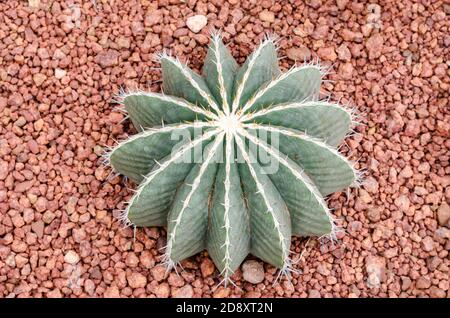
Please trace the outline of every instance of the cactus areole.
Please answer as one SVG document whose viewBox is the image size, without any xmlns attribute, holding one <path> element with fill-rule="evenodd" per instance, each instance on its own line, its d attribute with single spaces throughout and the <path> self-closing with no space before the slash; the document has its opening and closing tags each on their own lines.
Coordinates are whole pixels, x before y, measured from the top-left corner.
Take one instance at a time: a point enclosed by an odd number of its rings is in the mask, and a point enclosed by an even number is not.
<svg viewBox="0 0 450 318">
<path fill-rule="evenodd" d="M 167 226 L 166 265 L 171 268 L 181 261 L 206 249 L 226 282 L 249 253 L 281 269 L 279 273 L 289 273 L 292 268 L 290 253 L 291 236 L 326 236 L 333 238 L 338 229 L 323 197 L 358 182 L 358 174 L 351 163 L 335 149 L 351 130 L 354 119 L 353 111 L 335 103 L 318 99 L 324 69 L 315 62 L 293 67 L 284 74 L 279 70 L 275 41 L 266 37 L 240 68 L 224 44 L 219 34 L 213 34 L 204 65 L 202 77 L 176 59 L 163 52 L 159 56 L 163 78 L 163 94 L 139 91 L 121 92 L 119 101 L 139 133 L 121 142 L 105 156 L 115 170 L 140 184 L 119 218 L 126 224 L 140 227 L 155 226 Z"/>
</svg>

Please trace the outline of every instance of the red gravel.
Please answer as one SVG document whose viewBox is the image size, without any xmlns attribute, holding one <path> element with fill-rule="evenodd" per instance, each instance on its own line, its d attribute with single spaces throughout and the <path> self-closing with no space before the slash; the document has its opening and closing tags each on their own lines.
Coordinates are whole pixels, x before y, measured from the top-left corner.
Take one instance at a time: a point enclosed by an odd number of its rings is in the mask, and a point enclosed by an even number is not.
<svg viewBox="0 0 450 318">
<path fill-rule="evenodd" d="M 449 153 L 450 142 L 449 81 L 449 5 L 439 1 L 385 1 L 380 5 L 346 0 L 270 1 L 229 0 L 199 1 L 194 0 L 126 1 L 75 1 L 33 1 L 39 8 L 30 8 L 27 1 L 2 1 L 0 8 L 0 297 L 212 297 L 449 297 L 449 267 L 450 231 L 449 226 L 450 176 Z M 347 232 L 336 246 L 321 245 L 312 239 L 296 267 L 304 272 L 272 286 L 277 270 L 264 264 L 264 281 L 256 284 L 246 282 L 240 270 L 235 275 L 236 287 L 214 289 L 220 278 L 207 256 L 200 255 L 183 262 L 184 270 L 179 277 L 173 272 L 165 279 L 158 248 L 165 245 L 165 230 L 152 228 L 138 230 L 134 244 L 132 229 L 121 229 L 114 217 L 131 194 L 120 176 L 107 181 L 109 170 L 100 164 L 103 147 L 133 132 L 128 121 L 122 122 L 123 116 L 113 111 L 111 99 L 121 86 L 159 89 L 160 72 L 152 60 L 154 52 L 167 48 L 199 71 L 204 57 L 209 27 L 220 28 L 235 57 L 242 62 L 268 30 L 281 35 L 280 54 L 287 57 L 280 62 L 285 69 L 297 60 L 319 57 L 324 63 L 333 63 L 335 72 L 323 88 L 336 99 L 356 105 L 363 115 L 363 124 L 343 149 L 367 171 L 367 182 L 362 188 L 332 195 L 329 202 Z M 187 18 L 196 14 L 207 15 L 208 25 L 196 35 L 184 24 Z M 305 240 L 295 239 L 292 248 L 297 254 L 304 250 Z M 258 275 L 261 267 L 253 263 L 252 270 Z"/>
</svg>

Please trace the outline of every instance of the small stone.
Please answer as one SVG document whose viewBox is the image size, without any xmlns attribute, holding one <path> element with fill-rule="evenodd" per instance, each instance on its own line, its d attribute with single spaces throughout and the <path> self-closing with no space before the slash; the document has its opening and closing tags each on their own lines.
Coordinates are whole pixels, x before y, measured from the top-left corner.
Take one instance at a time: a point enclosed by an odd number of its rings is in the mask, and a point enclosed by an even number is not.
<svg viewBox="0 0 450 318">
<path fill-rule="evenodd" d="M 131 252 L 130 254 L 129 252 L 125 260 L 125 264 L 129 267 L 136 267 L 139 263 L 139 259 L 136 255 L 136 254 Z"/>
<path fill-rule="evenodd" d="M 409 199 L 406 195 L 403 194 L 394 200 L 394 204 L 403 212 L 407 212 L 409 208 L 410 204 L 410 200 Z"/>
<path fill-rule="evenodd" d="M 111 50 L 104 51 L 97 54 L 94 60 L 98 64 L 103 68 L 110 67 L 116 65 L 118 62 L 119 52 L 115 50 L 109 49 Z"/>
<path fill-rule="evenodd" d="M 35 140 L 31 139 L 27 142 L 28 148 L 33 154 L 35 154 L 39 153 L 39 146 L 37 142 Z"/>
<path fill-rule="evenodd" d="M 67 211 L 69 215 L 74 213 L 75 212 L 78 200 L 78 198 L 73 196 L 70 196 L 66 205 L 66 211 Z"/>
<path fill-rule="evenodd" d="M 17 107 L 22 106 L 22 105 L 24 101 L 22 95 L 18 93 L 12 93 L 8 100 L 8 105 L 9 105 L 13 107 Z"/>
<path fill-rule="evenodd" d="M 353 68 L 354 70 L 352 63 L 348 62 L 349 63 L 343 63 L 339 68 L 339 75 L 345 80 L 349 80 L 353 78 Z"/>
<path fill-rule="evenodd" d="M 363 189 L 359 189 L 359 196 L 363 202 L 367 204 L 371 202 L 372 202 L 373 199 L 372 198 L 369 193 L 365 190 Z"/>
<path fill-rule="evenodd" d="M 315 289 L 310 289 L 312 290 L 309 290 L 308 294 L 308 298 L 321 298 L 321 295 L 319 291 Z"/>
<path fill-rule="evenodd" d="M 409 120 L 405 128 L 404 133 L 405 136 L 414 137 L 418 136 L 421 130 L 421 127 L 422 125 L 420 120 Z"/>
<path fill-rule="evenodd" d="M 213 297 L 214 298 L 225 298 L 229 296 L 230 292 L 231 291 L 227 288 L 221 287 L 214 292 Z"/>
<path fill-rule="evenodd" d="M 165 268 L 162 266 L 156 266 L 151 269 L 151 274 L 153 277 L 157 282 L 161 281 L 165 278 L 166 272 Z"/>
<path fill-rule="evenodd" d="M 212 275 L 215 269 L 214 263 L 209 258 L 205 258 L 202 262 L 200 266 L 200 268 L 202 275 L 204 278 L 209 276 Z"/>
<path fill-rule="evenodd" d="M 103 296 L 106 298 L 118 298 L 120 297 L 120 293 L 118 287 L 114 285 L 115 286 L 111 286 L 106 289 Z"/>
<path fill-rule="evenodd" d="M 26 125 L 27 122 L 25 118 L 21 116 L 21 117 L 18 118 L 14 123 L 15 126 L 22 127 L 25 125 Z"/>
<path fill-rule="evenodd" d="M 26 251 L 27 249 L 27 244 L 24 242 L 20 240 L 14 240 L 11 245 L 12 252 L 13 251 L 17 253 L 22 253 Z"/>
<path fill-rule="evenodd" d="M 170 288 L 168 284 L 167 283 L 163 283 L 158 285 L 153 288 L 153 293 L 159 298 L 168 298 L 170 294 Z"/>
<path fill-rule="evenodd" d="M 134 272 L 127 276 L 128 285 L 129 284 L 131 288 L 143 288 L 146 286 L 147 282 L 147 278 L 142 274 L 138 272 Z"/>
<path fill-rule="evenodd" d="M 33 8 L 38 8 L 40 4 L 40 0 L 28 0 L 28 5 Z"/>
<path fill-rule="evenodd" d="M 86 239 L 87 235 L 86 236 L 86 231 L 82 228 L 73 228 L 72 230 L 72 234 L 73 238 L 76 243 L 80 243 Z"/>
<path fill-rule="evenodd" d="M 179 288 L 172 292 L 172 297 L 175 298 L 192 298 L 194 294 L 194 292 L 192 286 L 188 284 L 180 288 Z"/>
<path fill-rule="evenodd" d="M 200 45 L 204 45 L 208 43 L 209 39 L 206 35 L 202 34 L 196 34 L 195 33 L 194 38 Z"/>
<path fill-rule="evenodd" d="M 273 12 L 266 10 L 264 10 L 260 12 L 259 15 L 260 20 L 271 23 L 275 22 L 275 16 Z"/>
<path fill-rule="evenodd" d="M 39 73 L 37 73 L 33 75 L 33 80 L 37 87 L 41 86 L 46 79 L 47 77 L 46 75 Z"/>
<path fill-rule="evenodd" d="M 430 296 L 433 298 L 446 298 L 446 292 L 440 288 L 439 288 L 435 286 L 431 286 L 430 291 Z"/>
<path fill-rule="evenodd" d="M 392 248 L 388 249 L 384 252 L 384 256 L 389 259 L 394 257 L 397 256 L 398 252 L 398 248 L 394 247 L 396 248 Z"/>
<path fill-rule="evenodd" d="M 145 31 L 143 23 L 139 21 L 134 21 L 132 22 L 131 23 L 131 29 L 134 36 L 143 35 L 145 35 Z"/>
<path fill-rule="evenodd" d="M 351 53 L 347 46 L 348 45 L 342 44 L 336 49 L 337 55 L 338 53 L 338 58 L 343 61 L 349 62 L 351 59 Z"/>
<path fill-rule="evenodd" d="M 27 196 L 27 197 L 31 204 L 35 204 L 37 201 L 37 197 L 38 199 L 37 195 L 36 195 L 32 193 L 28 193 Z"/>
<path fill-rule="evenodd" d="M 420 76 L 424 78 L 428 78 L 432 76 L 433 74 L 433 70 L 432 66 L 428 61 L 424 61 L 424 64 L 423 62 Z"/>
<path fill-rule="evenodd" d="M 356 36 L 356 34 L 352 31 L 347 29 L 343 29 L 340 34 L 344 41 L 348 41 L 350 42 L 355 40 Z"/>
<path fill-rule="evenodd" d="M 48 204 L 48 202 L 46 198 L 44 197 L 39 197 L 36 202 L 34 206 L 37 211 L 41 213 L 47 210 Z"/>
<path fill-rule="evenodd" d="M 434 248 L 434 243 L 433 239 L 429 236 L 427 236 L 422 240 L 421 244 L 422 242 L 423 249 L 427 252 L 429 252 L 433 250 Z"/>
<path fill-rule="evenodd" d="M 411 178 L 413 175 L 413 171 L 410 166 L 405 166 L 405 168 L 403 168 L 399 175 L 400 177 L 407 178 Z"/>
<path fill-rule="evenodd" d="M 155 265 L 155 260 L 152 253 L 149 251 L 143 251 L 140 256 L 139 259 L 140 263 L 146 268 L 153 268 Z"/>
<path fill-rule="evenodd" d="M 33 183 L 33 181 L 25 181 L 23 182 L 17 183 L 14 190 L 16 192 L 23 192 L 27 191 L 32 187 Z"/>
<path fill-rule="evenodd" d="M 59 79 L 63 79 L 61 78 L 65 77 L 67 72 L 66 71 L 62 69 L 56 68 L 54 73 L 56 78 Z"/>
<path fill-rule="evenodd" d="M 446 226 L 448 222 L 450 219 L 450 206 L 446 203 L 445 202 L 438 208 L 437 213 L 437 217 L 438 221 L 441 226 Z"/>
<path fill-rule="evenodd" d="M 263 264 L 257 261 L 253 260 L 248 260 L 242 265 L 243 279 L 253 284 L 257 284 L 262 282 L 264 279 L 264 269 Z"/>
<path fill-rule="evenodd" d="M 124 116 L 123 114 L 116 112 L 111 112 L 109 115 L 109 121 L 113 124 L 117 124 L 121 122 L 123 120 Z"/>
<path fill-rule="evenodd" d="M 422 276 L 418 278 L 416 282 L 416 288 L 421 289 L 426 289 L 430 287 L 431 285 L 431 284 L 430 280 Z"/>
<path fill-rule="evenodd" d="M 47 292 L 46 297 L 49 298 L 62 298 L 63 296 L 60 290 L 56 288 L 57 289 L 50 290 L 52 291 Z"/>
<path fill-rule="evenodd" d="M 14 254 L 10 254 L 6 257 L 5 262 L 5 264 L 10 267 L 13 268 L 16 266 L 16 262 L 15 259 Z"/>
<path fill-rule="evenodd" d="M 376 256 L 370 255 L 366 257 L 365 266 L 368 277 L 367 280 L 367 286 L 370 288 L 374 288 L 379 287 L 381 283 L 385 278 L 385 272 L 386 262 L 384 258 Z"/>
<path fill-rule="evenodd" d="M 0 180 L 5 180 L 7 178 L 8 174 L 8 162 L 6 161 L 0 160 Z"/>
<path fill-rule="evenodd" d="M 206 16 L 202 15 L 197 15 L 190 17 L 186 20 L 186 24 L 187 26 L 192 32 L 197 33 L 204 28 L 207 24 L 207 20 Z"/>
<path fill-rule="evenodd" d="M 42 119 L 40 119 L 35 122 L 34 121 L 33 127 L 34 125 L 34 130 L 38 132 L 42 130 L 44 124 L 44 120 Z"/>
<path fill-rule="evenodd" d="M 401 287 L 403 291 L 407 291 L 410 287 L 412 283 L 411 279 L 410 278 L 405 276 L 406 277 L 402 277 L 402 283 Z"/>
<path fill-rule="evenodd" d="M 369 38 L 366 43 L 366 47 L 368 51 L 369 55 L 369 59 L 373 59 L 378 57 L 381 56 L 384 42 L 383 37 L 378 33 Z"/>
<path fill-rule="evenodd" d="M 43 220 L 45 224 L 50 224 L 56 216 L 52 211 L 49 210 L 47 211 L 43 214 L 42 220 Z"/>
<path fill-rule="evenodd" d="M 95 290 L 95 285 L 93 281 L 89 279 L 88 279 L 84 281 L 84 288 L 87 294 L 91 296 L 94 294 Z"/>
<path fill-rule="evenodd" d="M 74 265 L 78 263 L 80 259 L 79 255 L 75 252 L 75 251 L 71 250 L 67 252 L 64 257 L 64 261 L 69 264 Z"/>
<path fill-rule="evenodd" d="M 145 16 L 144 25 L 147 26 L 153 26 L 162 22 L 163 19 L 162 12 L 158 10 L 156 10 Z"/>
<path fill-rule="evenodd" d="M 337 56 L 333 47 L 321 47 L 317 52 L 317 53 L 320 58 L 321 59 L 327 61 L 335 61 L 337 58 Z"/>
<path fill-rule="evenodd" d="M 119 47 L 119 48 L 123 48 L 127 49 L 130 48 L 131 43 L 129 38 L 125 37 L 119 37 L 116 41 L 116 42 Z"/>
<path fill-rule="evenodd" d="M 37 238 L 42 238 L 44 231 L 44 229 L 45 225 L 43 221 L 39 220 L 31 224 L 31 228 L 33 231 L 39 237 Z"/>
<path fill-rule="evenodd" d="M 184 281 L 183 277 L 177 274 L 172 272 L 173 273 L 170 273 L 168 278 L 167 280 L 170 286 L 179 287 L 183 286 L 185 282 Z"/>
<path fill-rule="evenodd" d="M 175 30 L 173 34 L 173 37 L 178 38 L 185 36 L 187 36 L 189 34 L 189 30 L 186 28 L 182 28 Z"/>
<path fill-rule="evenodd" d="M 290 48 L 286 50 L 286 56 L 291 59 L 295 61 L 301 61 L 299 62 L 307 61 L 311 59 L 311 52 L 308 48 L 304 46 L 299 46 L 301 47 L 296 47 Z"/>
</svg>

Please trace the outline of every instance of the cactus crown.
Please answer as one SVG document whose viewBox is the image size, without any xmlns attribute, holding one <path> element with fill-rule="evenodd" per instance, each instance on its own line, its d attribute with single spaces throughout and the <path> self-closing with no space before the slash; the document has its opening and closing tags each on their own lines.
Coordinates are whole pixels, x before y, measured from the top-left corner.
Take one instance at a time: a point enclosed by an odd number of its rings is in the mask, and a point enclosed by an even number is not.
<svg viewBox="0 0 450 318">
<path fill-rule="evenodd" d="M 166 262 L 169 268 L 186 258 L 206 249 L 223 276 L 225 283 L 249 253 L 281 269 L 280 273 L 287 273 L 291 269 L 290 250 L 291 236 L 335 236 L 336 225 L 323 196 L 347 187 L 358 181 L 358 173 L 346 159 L 335 148 L 347 135 L 354 120 L 353 112 L 337 104 L 317 99 L 324 71 L 317 63 L 297 66 L 282 74 L 279 68 L 275 44 L 272 38 L 266 38 L 240 68 L 223 43 L 219 34 L 213 34 L 204 65 L 204 77 L 200 76 L 179 61 L 165 53 L 158 55 L 162 68 L 164 94 L 138 91 L 121 93 L 120 101 L 139 133 L 120 143 L 107 154 L 107 158 L 115 170 L 140 184 L 120 218 L 126 225 L 143 226 L 167 226 Z"/>
</svg>

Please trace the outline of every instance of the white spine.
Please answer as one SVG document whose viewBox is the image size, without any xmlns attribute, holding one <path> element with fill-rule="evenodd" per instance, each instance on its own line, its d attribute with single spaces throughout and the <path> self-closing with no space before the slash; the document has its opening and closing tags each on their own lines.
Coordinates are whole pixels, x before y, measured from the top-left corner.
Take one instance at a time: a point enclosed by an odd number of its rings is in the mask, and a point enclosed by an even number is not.
<svg viewBox="0 0 450 318">
<path fill-rule="evenodd" d="M 289 248 L 286 244 L 286 241 L 290 239 L 285 237 L 284 236 L 281 230 L 281 225 L 278 221 L 275 215 L 275 212 L 271 204 L 270 200 L 267 196 L 263 184 L 259 180 L 257 175 L 252 165 L 251 160 L 240 137 L 235 135 L 235 139 L 238 146 L 241 152 L 243 158 L 246 163 L 253 178 L 257 187 L 258 193 L 263 199 L 264 203 L 267 207 L 267 211 L 273 219 L 274 225 L 278 235 L 279 239 L 279 243 L 282 250 L 283 256 L 283 268 L 286 268 L 290 266 L 289 253 Z"/>
<path fill-rule="evenodd" d="M 222 144 L 224 136 L 223 132 L 218 135 L 214 143 L 207 153 L 207 156 L 203 163 L 201 164 L 199 172 L 191 186 L 191 190 L 189 192 L 177 217 L 174 221 L 174 226 L 172 230 L 169 234 L 165 255 L 166 262 L 170 264 L 174 262 L 171 261 L 171 253 L 173 244 L 175 243 L 177 230 L 182 218 L 184 213 L 188 207 L 191 199 L 195 192 L 198 188 L 200 184 L 202 178 L 211 161 L 216 153 L 218 147 Z"/>
<path fill-rule="evenodd" d="M 158 169 L 151 171 L 149 175 L 145 177 L 144 181 L 140 184 L 135 194 L 130 201 L 127 207 L 124 211 L 123 219 L 128 220 L 129 211 L 132 206 L 136 200 L 138 200 L 141 193 L 146 186 L 158 175 L 173 163 L 183 156 L 186 152 L 193 148 L 197 145 L 211 138 L 219 132 L 218 130 L 214 130 L 206 132 L 200 137 L 193 140 L 189 143 L 181 147 L 178 152 L 174 155 L 168 160 L 162 163 L 160 163 Z M 130 224 L 132 223 L 128 221 Z"/>
<path fill-rule="evenodd" d="M 220 37 L 218 34 L 213 37 L 214 45 L 214 54 L 215 56 L 218 76 L 218 80 L 220 93 L 222 99 L 223 107 L 225 114 L 228 115 L 230 114 L 230 108 L 228 102 L 227 94 L 224 81 L 221 59 L 219 47 Z"/>
<path fill-rule="evenodd" d="M 236 91 L 236 94 L 233 100 L 232 109 L 232 114 L 236 113 L 244 89 L 254 65 L 260 54 L 262 49 L 269 43 L 273 43 L 273 39 L 267 39 L 263 42 L 262 42 L 252 55 L 250 59 L 246 70 L 244 74 L 240 83 L 238 83 L 238 87 Z"/>
<path fill-rule="evenodd" d="M 219 115 L 223 114 L 216 102 L 214 101 L 208 93 L 204 91 L 189 73 L 186 68 L 179 60 L 169 56 L 167 54 L 163 54 L 160 58 L 165 59 L 172 63 L 179 69 L 189 82 L 194 89 L 199 93 L 201 97 L 207 101 L 210 107 L 211 106 Z"/>
</svg>

